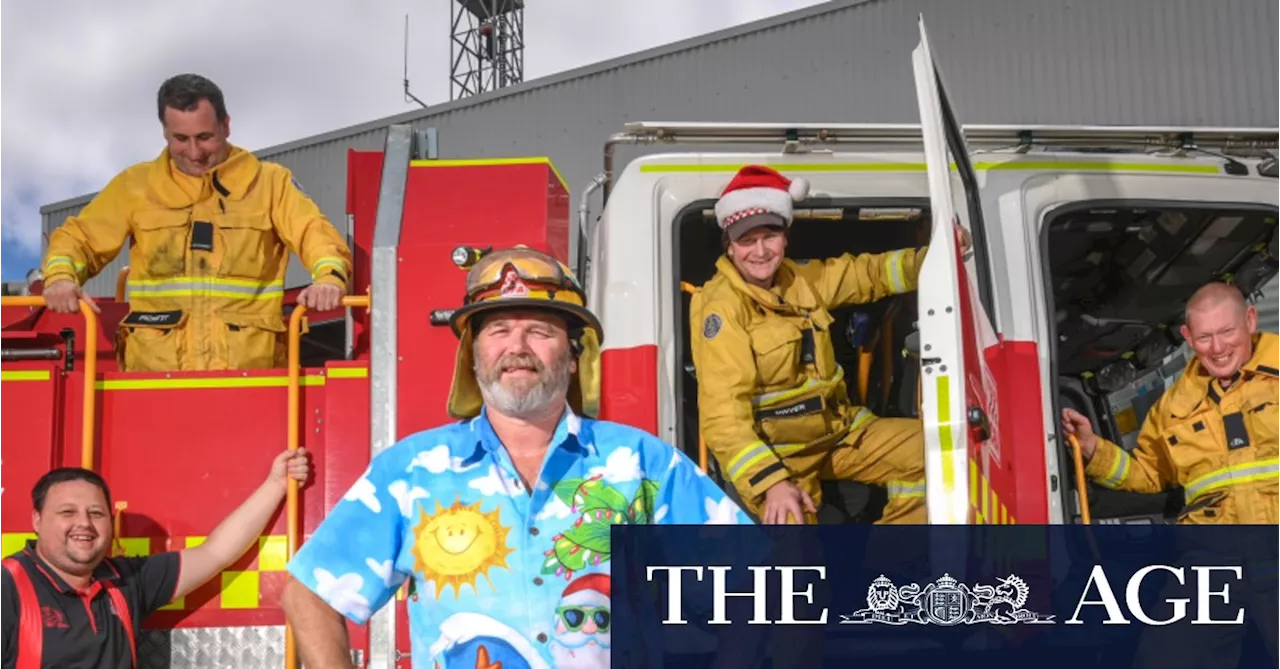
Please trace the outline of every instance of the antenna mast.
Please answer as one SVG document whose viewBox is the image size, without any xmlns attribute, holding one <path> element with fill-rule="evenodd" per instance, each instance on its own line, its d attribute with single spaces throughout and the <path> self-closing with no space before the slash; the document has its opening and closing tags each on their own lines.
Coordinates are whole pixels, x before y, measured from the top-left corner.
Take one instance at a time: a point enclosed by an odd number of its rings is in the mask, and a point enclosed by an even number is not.
<svg viewBox="0 0 1280 669">
<path fill-rule="evenodd" d="M 523 0 L 454 0 L 451 6 L 452 21 L 450 99 L 455 100 L 498 89 L 523 82 L 524 49 L 523 30 Z"/>
</svg>

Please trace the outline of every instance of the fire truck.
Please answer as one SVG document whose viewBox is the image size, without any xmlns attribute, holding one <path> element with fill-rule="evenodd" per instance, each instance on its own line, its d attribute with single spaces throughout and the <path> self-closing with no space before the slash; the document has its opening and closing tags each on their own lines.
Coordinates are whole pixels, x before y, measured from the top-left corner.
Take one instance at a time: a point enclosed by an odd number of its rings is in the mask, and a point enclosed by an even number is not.
<svg viewBox="0 0 1280 669">
<path fill-rule="evenodd" d="M 101 472 L 113 488 L 117 553 L 142 556 L 196 544 L 259 483 L 272 454 L 287 446 L 311 450 L 317 474 L 310 485 L 291 489 L 286 504 L 256 547 L 210 583 L 148 618 L 138 651 L 163 667 L 296 667 L 298 657 L 278 603 L 287 561 L 378 453 L 406 435 L 442 424 L 457 340 L 443 324 L 462 298 L 466 263 L 487 250 L 526 243 L 569 261 L 570 236 L 578 236 L 578 270 L 604 326 L 601 417 L 643 428 L 680 447 L 732 493 L 698 434 L 697 375 L 689 351 L 690 294 L 711 276 L 722 246 L 712 207 L 719 193 L 741 165 L 761 163 L 812 182 L 789 237 L 789 256 L 815 259 L 928 244 L 917 292 L 835 311 L 838 353 L 852 395 L 881 416 L 914 416 L 924 423 L 929 520 L 937 524 L 1167 522 L 1176 517 L 1180 495 L 1126 495 L 1086 484 L 1076 452 L 1059 436 L 1057 416 L 1065 405 L 1085 412 L 1104 435 L 1131 448 L 1146 410 L 1187 360 L 1176 329 L 1185 300 L 1202 282 L 1226 278 L 1251 295 L 1277 273 L 1276 129 L 962 126 L 952 110 L 921 23 L 921 40 L 912 57 L 921 123 L 912 125 L 688 123 L 633 122 L 604 142 L 602 173 L 584 188 L 575 211 L 568 186 L 548 159 L 428 160 L 411 126 L 389 126 L 383 150 L 349 152 L 346 196 L 355 261 L 354 290 L 341 311 L 313 314 L 289 300 L 280 322 L 290 342 L 287 368 L 225 372 L 130 373 L 117 370 L 113 335 L 130 308 L 122 294 L 74 317 L 48 312 L 38 294 L 3 300 L 3 550 L 7 556 L 31 538 L 29 486 L 51 466 L 86 466 Z M 366 626 L 350 626 L 353 667 L 409 667 L 406 588 Z M 830 484 L 823 522 L 871 522 L 876 518 L 877 491 L 849 482 Z M 617 151 L 631 145 L 673 147 L 615 166 Z M 957 222 L 970 232 L 973 248 L 964 254 L 954 234 Z M 603 204 L 593 217 L 590 197 L 598 190 Z"/>
</svg>

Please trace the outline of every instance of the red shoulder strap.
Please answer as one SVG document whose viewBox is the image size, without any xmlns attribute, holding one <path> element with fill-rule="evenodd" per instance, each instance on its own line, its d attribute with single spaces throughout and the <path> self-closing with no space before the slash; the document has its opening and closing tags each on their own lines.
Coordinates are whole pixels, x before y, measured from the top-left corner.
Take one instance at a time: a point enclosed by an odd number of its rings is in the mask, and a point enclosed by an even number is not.
<svg viewBox="0 0 1280 669">
<path fill-rule="evenodd" d="M 103 581 L 102 583 L 125 630 L 129 643 L 132 661 L 132 666 L 137 667 L 136 640 L 131 612 L 127 599 L 115 584 L 109 581 Z"/>
<path fill-rule="evenodd" d="M 20 615 L 17 637 L 18 647 L 16 665 L 16 669 L 40 669 L 42 662 L 44 621 L 36 592 L 28 574 L 24 567 L 15 558 L 5 558 L 2 562 L 4 567 L 12 576 L 19 601 Z"/>
</svg>

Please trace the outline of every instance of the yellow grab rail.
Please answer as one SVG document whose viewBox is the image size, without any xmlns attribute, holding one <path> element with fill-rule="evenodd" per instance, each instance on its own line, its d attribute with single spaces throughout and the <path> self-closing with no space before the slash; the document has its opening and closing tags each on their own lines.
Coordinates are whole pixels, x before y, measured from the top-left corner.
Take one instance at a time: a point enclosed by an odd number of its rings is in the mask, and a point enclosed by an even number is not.
<svg viewBox="0 0 1280 669">
<path fill-rule="evenodd" d="M 79 300 L 79 309 L 85 320 L 84 376 L 83 391 L 81 450 L 81 466 L 86 469 L 95 470 L 94 451 L 96 425 L 96 395 L 95 388 L 97 369 L 99 320 L 92 307 L 84 300 Z M 27 307 L 41 307 L 46 305 L 44 296 L 0 296 L 0 306 Z"/>
<path fill-rule="evenodd" d="M 1076 482 L 1083 524 L 1091 524 L 1091 518 L 1082 453 L 1079 441 L 1075 435 L 1068 433 L 1067 438 L 1072 448 Z"/>
<path fill-rule="evenodd" d="M 125 302 L 127 295 L 127 281 L 130 270 L 130 266 L 125 266 L 117 274 L 115 298 L 117 302 Z"/>
<path fill-rule="evenodd" d="M 287 412 L 288 438 L 287 445 L 290 450 L 297 450 L 299 443 L 300 424 L 299 420 L 300 400 L 300 344 L 301 322 L 308 308 L 299 303 L 291 313 L 288 328 L 288 405 Z M 286 502 L 287 514 L 287 559 L 292 561 L 300 542 L 298 495 L 298 482 L 290 477 L 288 481 Z M 286 619 L 285 632 L 285 665 L 287 669 L 296 669 L 298 665 L 296 648 L 291 626 Z M 345 307 L 370 307 L 370 296 L 345 296 L 340 304 Z"/>
</svg>

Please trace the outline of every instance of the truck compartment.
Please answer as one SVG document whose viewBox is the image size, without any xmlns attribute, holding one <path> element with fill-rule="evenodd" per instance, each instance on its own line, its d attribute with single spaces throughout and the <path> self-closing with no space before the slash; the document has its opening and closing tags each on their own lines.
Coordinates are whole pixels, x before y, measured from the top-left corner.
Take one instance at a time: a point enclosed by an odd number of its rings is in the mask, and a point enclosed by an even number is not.
<svg viewBox="0 0 1280 669">
<path fill-rule="evenodd" d="M 1053 376 L 1057 381 L 1057 405 L 1052 425 L 1057 425 L 1061 408 L 1071 407 L 1089 416 L 1098 434 L 1132 451 L 1148 411 L 1180 374 L 1192 354 L 1179 332 L 1186 302 L 1203 283 L 1226 277 L 1243 278 L 1250 286 L 1260 286 L 1274 276 L 1274 269 L 1259 271 L 1258 252 L 1275 243 L 1276 207 L 1247 204 L 1129 201 L 1094 201 L 1064 207 L 1048 215 L 1041 234 L 1052 340 L 1058 342 L 1053 361 Z M 1093 522 L 1174 522 L 1184 502 L 1181 488 L 1154 495 L 1114 491 L 1090 482 L 1087 490 Z M 1072 454 L 1066 440 L 1060 440 L 1061 480 L 1075 482 Z M 1063 488 L 1070 521 L 1080 515 L 1073 482 Z"/>
<path fill-rule="evenodd" d="M 916 300 L 913 292 L 864 305 L 846 306 L 832 310 L 835 353 L 843 368 L 851 400 L 866 405 L 879 416 L 918 416 L 917 369 L 915 362 L 904 353 L 916 324 Z M 810 198 L 795 215 L 785 255 L 792 259 L 827 259 L 846 253 L 876 253 L 927 244 L 931 217 L 928 199 L 846 199 Z M 699 287 L 715 275 L 715 262 L 723 252 L 722 234 L 715 220 L 713 199 L 688 205 L 674 220 L 674 258 L 680 306 L 674 315 L 678 366 L 675 394 L 678 409 L 677 446 L 695 459 L 699 454 L 699 437 L 697 374 L 691 358 L 689 312 L 691 296 L 684 287 Z M 819 516 L 822 523 L 875 521 L 884 502 L 884 490 L 854 482 L 826 484 Z M 714 456 L 708 455 L 709 472 L 734 497 L 737 491 L 721 475 Z"/>
</svg>

